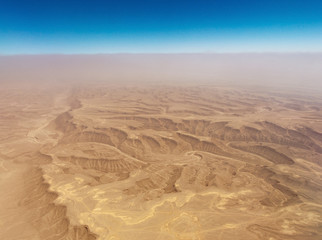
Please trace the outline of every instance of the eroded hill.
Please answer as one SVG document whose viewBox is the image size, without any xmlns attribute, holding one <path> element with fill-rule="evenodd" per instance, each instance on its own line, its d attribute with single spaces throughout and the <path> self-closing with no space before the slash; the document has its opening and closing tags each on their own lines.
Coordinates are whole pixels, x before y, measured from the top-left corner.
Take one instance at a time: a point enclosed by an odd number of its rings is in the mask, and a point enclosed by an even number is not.
<svg viewBox="0 0 322 240">
<path fill-rule="evenodd" d="M 2 90 L 1 106 L 1 153 L 0 158 L 1 186 L 0 237 L 6 239 L 193 239 L 321 239 L 322 235 L 322 124 L 321 97 L 301 94 L 209 86 L 127 86 L 93 85 L 72 89 L 30 92 L 15 90 Z"/>
</svg>

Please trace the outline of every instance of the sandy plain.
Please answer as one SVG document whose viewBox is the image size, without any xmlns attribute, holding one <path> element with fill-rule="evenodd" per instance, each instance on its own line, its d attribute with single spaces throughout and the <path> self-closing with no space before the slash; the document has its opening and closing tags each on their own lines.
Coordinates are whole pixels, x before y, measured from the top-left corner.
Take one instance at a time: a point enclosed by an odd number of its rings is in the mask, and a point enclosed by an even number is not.
<svg viewBox="0 0 322 240">
<path fill-rule="evenodd" d="M 227 87 L 212 85 L 139 85 L 91 84 L 90 86 L 37 88 L 2 88 L 0 103 L 0 192 L 0 239 L 99 239 L 104 240 L 153 239 L 157 240 L 192 239 L 217 240 L 238 239 L 261 239 L 274 240 L 283 239 L 315 240 L 322 239 L 322 99 L 319 94 L 306 94 L 248 88 Z"/>
</svg>

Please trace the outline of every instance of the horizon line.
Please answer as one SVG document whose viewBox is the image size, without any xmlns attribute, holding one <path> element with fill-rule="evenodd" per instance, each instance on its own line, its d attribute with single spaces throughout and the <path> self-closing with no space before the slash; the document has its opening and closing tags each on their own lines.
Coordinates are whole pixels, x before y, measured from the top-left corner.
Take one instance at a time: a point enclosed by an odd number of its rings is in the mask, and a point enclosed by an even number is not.
<svg viewBox="0 0 322 240">
<path fill-rule="evenodd" d="M 0 52 L 0 57 L 13 56 L 67 56 L 90 55 L 228 55 L 251 54 L 292 54 L 322 54 L 322 51 L 238 51 L 234 52 L 117 52 L 113 53 L 109 52 L 103 53 L 23 53 L 5 54 L 1 54 Z"/>
</svg>

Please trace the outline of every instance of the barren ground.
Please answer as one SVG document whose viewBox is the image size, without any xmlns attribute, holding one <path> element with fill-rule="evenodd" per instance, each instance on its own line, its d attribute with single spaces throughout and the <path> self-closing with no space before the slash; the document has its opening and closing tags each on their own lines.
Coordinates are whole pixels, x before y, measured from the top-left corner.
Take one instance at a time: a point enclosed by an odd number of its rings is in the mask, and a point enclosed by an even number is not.
<svg viewBox="0 0 322 240">
<path fill-rule="evenodd" d="M 318 240 L 322 238 L 322 98 L 318 95 L 287 92 L 202 85 L 135 86 L 97 85 L 68 88 L 59 87 L 23 89 L 19 87 L 0 89 L 0 239 L 53 240 L 60 239 L 145 240 L 195 239 L 212 240 L 265 239 Z"/>
</svg>

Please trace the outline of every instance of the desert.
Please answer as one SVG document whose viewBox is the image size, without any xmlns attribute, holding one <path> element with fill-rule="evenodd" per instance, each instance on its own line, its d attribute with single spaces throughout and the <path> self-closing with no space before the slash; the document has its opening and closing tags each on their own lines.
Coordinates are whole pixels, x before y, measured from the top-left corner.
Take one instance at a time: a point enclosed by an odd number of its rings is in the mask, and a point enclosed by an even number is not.
<svg viewBox="0 0 322 240">
<path fill-rule="evenodd" d="M 322 238 L 322 97 L 319 91 L 266 87 L 252 87 L 246 84 L 242 87 L 235 84 L 211 83 L 208 78 L 201 84 L 193 81 L 163 82 L 136 81 L 126 82 L 82 81 L 76 84 L 72 81 L 64 86 L 62 82 L 39 84 L 40 78 L 30 85 L 18 84 L 11 80 L 17 76 L 2 75 L 2 79 L 11 78 L 10 82 L 4 82 L 0 91 L 0 239 L 57 240 L 61 239 L 76 240 L 182 239 L 223 240 L 231 239 L 304 240 L 318 240 Z M 121 78 L 131 78 L 120 73 L 116 74 Z M 142 79 L 135 69 L 137 75 L 136 79 Z M 172 76 L 164 76 L 169 80 Z"/>
</svg>

